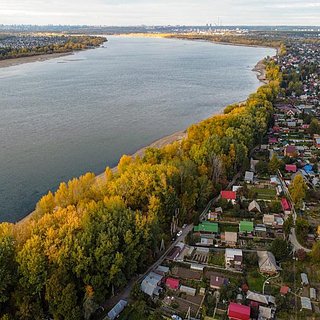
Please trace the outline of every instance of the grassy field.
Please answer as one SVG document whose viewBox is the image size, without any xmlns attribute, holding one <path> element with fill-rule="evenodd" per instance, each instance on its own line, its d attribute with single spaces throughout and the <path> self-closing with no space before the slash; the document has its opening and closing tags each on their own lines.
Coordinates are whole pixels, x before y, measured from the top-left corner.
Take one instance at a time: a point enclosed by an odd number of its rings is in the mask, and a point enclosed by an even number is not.
<svg viewBox="0 0 320 320">
<path fill-rule="evenodd" d="M 220 232 L 226 232 L 224 231 L 231 232 L 237 232 L 239 231 L 239 227 L 236 223 L 235 225 L 227 224 L 219 223 L 219 228 Z"/>
<path fill-rule="evenodd" d="M 252 187 L 250 190 L 251 190 L 256 193 L 257 193 L 257 199 L 266 200 L 275 200 L 276 196 L 276 190 L 274 189 L 266 189 L 268 188 L 262 189 Z"/>
<path fill-rule="evenodd" d="M 255 291 L 262 292 L 262 290 L 263 284 L 266 278 L 261 275 L 257 270 L 253 270 L 249 272 L 248 271 L 247 278 L 246 276 L 248 282 L 249 288 L 250 290 Z"/>
<path fill-rule="evenodd" d="M 222 268 L 225 264 L 225 256 L 224 252 L 212 252 L 214 253 L 210 253 L 208 262 L 210 266 L 211 265 L 222 266 Z"/>
</svg>

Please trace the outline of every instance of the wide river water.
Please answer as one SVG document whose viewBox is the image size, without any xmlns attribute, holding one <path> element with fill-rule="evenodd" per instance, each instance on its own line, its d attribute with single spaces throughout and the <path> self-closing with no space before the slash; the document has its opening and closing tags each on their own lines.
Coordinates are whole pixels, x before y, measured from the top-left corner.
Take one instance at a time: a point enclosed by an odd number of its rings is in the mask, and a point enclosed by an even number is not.
<svg viewBox="0 0 320 320">
<path fill-rule="evenodd" d="M 33 210 L 37 201 L 49 190 L 55 190 L 60 183 L 89 171 L 100 173 L 108 166 L 115 166 L 122 154 L 130 154 L 157 139 L 183 129 L 221 110 L 226 105 L 245 99 L 261 85 L 252 69 L 259 60 L 266 56 L 276 54 L 273 49 L 221 45 L 205 42 L 150 38 L 109 37 L 109 42 L 99 49 L 78 52 L 74 55 L 46 61 L 26 64 L 0 69 L 0 221 L 15 222 Z"/>
</svg>

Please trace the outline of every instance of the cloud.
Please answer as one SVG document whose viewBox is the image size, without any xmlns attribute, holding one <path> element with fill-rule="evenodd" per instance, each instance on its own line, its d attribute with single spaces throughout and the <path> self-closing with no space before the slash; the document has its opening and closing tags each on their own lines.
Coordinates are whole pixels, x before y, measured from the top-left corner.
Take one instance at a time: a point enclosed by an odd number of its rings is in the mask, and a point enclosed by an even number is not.
<svg viewBox="0 0 320 320">
<path fill-rule="evenodd" d="M 219 16 L 223 24 L 230 25 L 248 25 L 253 24 L 266 25 L 294 24 L 299 25 L 312 25 L 319 24 L 319 18 L 315 18 L 320 7 L 319 1 L 310 0 L 227 0 L 112 0 L 1 0 L 0 13 L 2 23 L 65 24 L 135 25 L 144 24 L 152 25 L 169 24 L 203 25 L 216 22 Z M 294 13 L 296 18 L 295 22 L 287 17 L 287 11 Z"/>
</svg>

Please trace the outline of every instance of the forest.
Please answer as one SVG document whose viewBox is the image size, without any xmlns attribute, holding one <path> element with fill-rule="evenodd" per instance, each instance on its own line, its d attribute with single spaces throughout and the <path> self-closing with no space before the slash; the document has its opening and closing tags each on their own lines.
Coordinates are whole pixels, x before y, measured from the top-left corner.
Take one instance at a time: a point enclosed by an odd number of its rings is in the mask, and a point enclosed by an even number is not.
<svg viewBox="0 0 320 320">
<path fill-rule="evenodd" d="M 100 46 L 107 39 L 103 37 L 83 36 L 66 36 L 64 43 L 52 43 L 45 45 L 46 44 L 33 47 L 14 48 L 10 47 L 0 47 L 0 60 L 18 58 L 32 56 L 47 54 L 60 53 L 64 53 L 81 50 L 87 49 Z M 2 38 L 4 39 L 6 38 L 3 34 Z"/>
<path fill-rule="evenodd" d="M 283 49 L 283 39 L 264 37 L 258 33 L 256 34 L 245 35 L 229 34 L 208 34 L 186 33 L 184 34 L 169 34 L 165 36 L 168 38 L 173 38 L 193 40 L 203 40 L 215 42 L 220 43 L 224 43 L 236 45 L 255 46 L 263 46 L 267 47 L 278 48 Z"/>
<path fill-rule="evenodd" d="M 218 193 L 239 170 L 248 166 L 250 150 L 260 143 L 272 121 L 273 103 L 279 92 L 281 74 L 277 65 L 271 61 L 266 61 L 268 84 L 262 86 L 243 103 L 228 106 L 223 114 L 214 116 L 188 128 L 186 138 L 159 149 L 148 148 L 142 158 L 124 155 L 120 160 L 116 171 L 107 167 L 103 177 L 96 177 L 92 172 L 61 184 L 55 193 L 50 192 L 39 201 L 32 217 L 16 224 L 0 223 L 0 319 L 42 319 L 48 317 L 55 319 L 92 319 L 95 310 L 115 292 L 126 285 L 133 276 L 143 272 L 157 257 L 162 238 L 168 244 L 171 240 L 170 223 L 175 212 L 179 209 L 179 223 L 197 222 L 200 210 L 206 206 L 208 200 Z"/>
</svg>

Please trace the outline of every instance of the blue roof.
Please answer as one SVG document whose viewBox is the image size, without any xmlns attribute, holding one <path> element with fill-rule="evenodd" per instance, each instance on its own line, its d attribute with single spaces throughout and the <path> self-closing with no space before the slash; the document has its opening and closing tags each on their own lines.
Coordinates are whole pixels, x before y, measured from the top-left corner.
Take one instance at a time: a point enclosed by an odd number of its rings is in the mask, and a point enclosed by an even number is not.
<svg viewBox="0 0 320 320">
<path fill-rule="evenodd" d="M 313 170 L 313 166 L 310 164 L 308 164 L 303 167 L 303 168 L 307 173 L 311 173 Z"/>
</svg>

